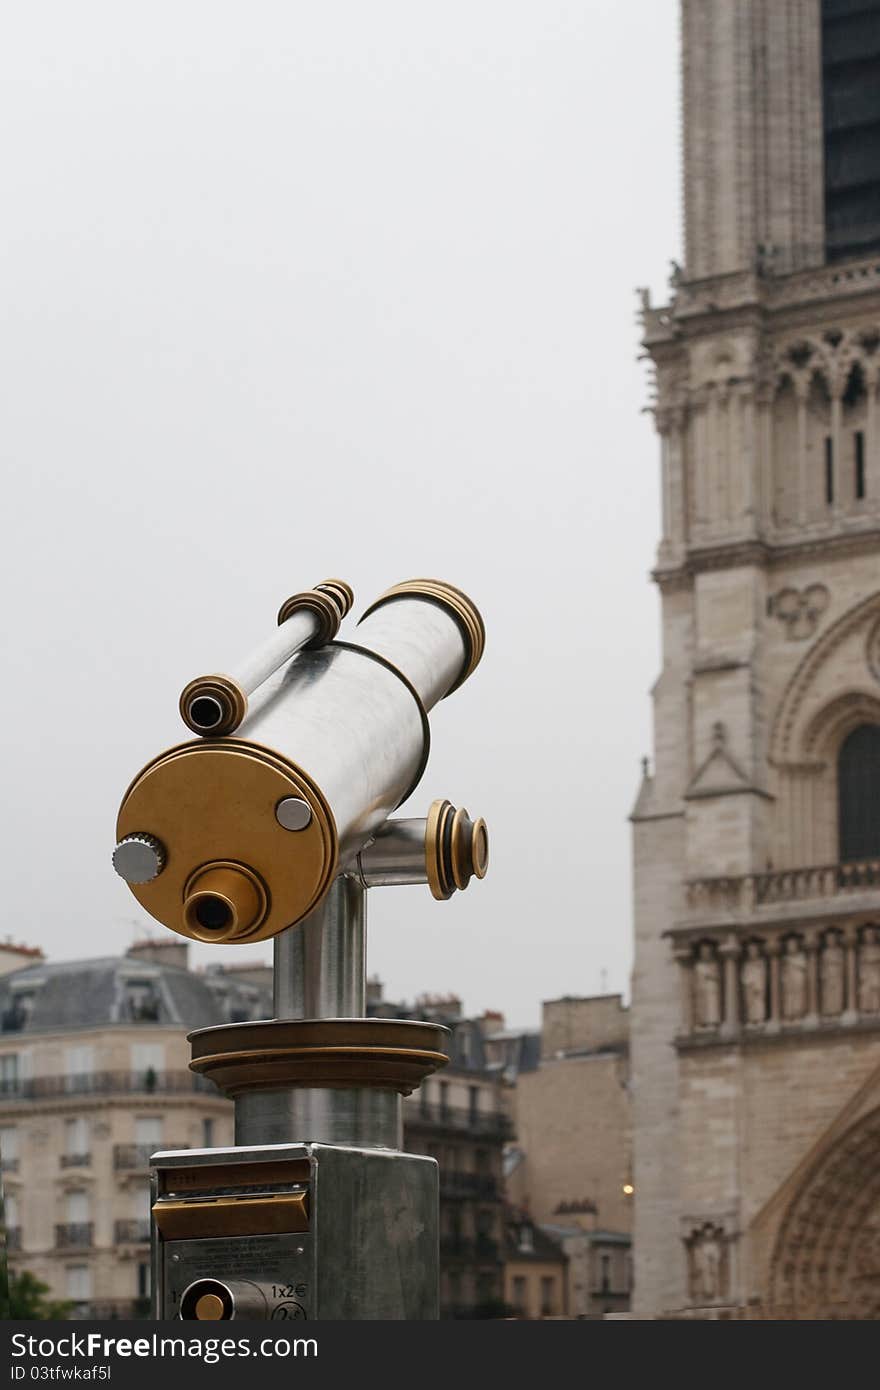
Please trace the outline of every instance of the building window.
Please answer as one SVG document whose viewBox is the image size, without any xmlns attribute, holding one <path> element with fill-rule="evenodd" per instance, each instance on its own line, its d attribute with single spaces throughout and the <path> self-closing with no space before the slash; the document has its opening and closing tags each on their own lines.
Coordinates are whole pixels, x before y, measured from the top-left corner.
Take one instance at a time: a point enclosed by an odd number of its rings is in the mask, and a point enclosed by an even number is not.
<svg viewBox="0 0 880 1390">
<path fill-rule="evenodd" d="M 83 1226 L 88 1224 L 90 1217 L 90 1207 L 89 1194 L 84 1191 L 72 1191 L 67 1194 L 66 1205 L 67 1221 L 70 1226 Z"/>
<path fill-rule="evenodd" d="M 555 1305 L 555 1279 L 551 1276 L 541 1276 L 541 1315 L 546 1317 L 554 1314 L 556 1310 Z"/>
<path fill-rule="evenodd" d="M 448 1104 L 449 1086 L 448 1082 L 442 1081 L 439 1084 L 440 1106 L 441 1116 L 448 1114 Z"/>
<path fill-rule="evenodd" d="M 468 1089 L 469 1122 L 472 1126 L 476 1124 L 478 1119 L 479 1111 L 480 1090 L 478 1086 L 470 1085 Z"/>
<path fill-rule="evenodd" d="M 829 261 L 870 254 L 880 248 L 880 141 L 876 138 L 880 121 L 880 0 L 822 0 L 822 53 L 826 256 Z"/>
<path fill-rule="evenodd" d="M 151 1290 L 150 1277 L 150 1265 L 146 1262 L 142 1262 L 138 1264 L 137 1285 L 138 1297 L 142 1299 L 149 1299 Z"/>
<path fill-rule="evenodd" d="M 19 1058 L 17 1054 L 5 1054 L 0 1057 L 0 1095 L 13 1095 L 18 1093 L 19 1087 Z"/>
<path fill-rule="evenodd" d="M 210 1117 L 205 1117 L 202 1121 L 202 1146 L 205 1148 L 210 1148 L 214 1146 L 214 1119 Z"/>
<path fill-rule="evenodd" d="M 160 1001 L 153 978 L 147 979 L 130 979 L 125 982 L 126 1010 L 128 1016 L 131 1020 L 157 1022 L 160 1018 Z"/>
<path fill-rule="evenodd" d="M 26 1027 L 31 1017 L 36 999 L 36 985 L 32 983 L 17 988 L 14 981 L 11 986 L 11 995 L 9 1007 L 2 1015 L 2 1031 L 7 1032 L 20 1031 Z"/>
<path fill-rule="evenodd" d="M 66 1090 L 73 1094 L 91 1090 L 93 1084 L 92 1079 L 95 1067 L 94 1047 L 89 1044 L 65 1048 Z"/>
<path fill-rule="evenodd" d="M 7 1232 L 11 1229 L 16 1229 L 19 1224 L 18 1199 L 16 1194 L 12 1192 L 6 1192 L 3 1208 L 3 1215 Z"/>
<path fill-rule="evenodd" d="M 517 1275 L 513 1277 L 512 1286 L 512 1295 L 514 1308 L 518 1315 L 525 1316 L 527 1311 L 527 1282 L 525 1277 Z"/>
<path fill-rule="evenodd" d="M 532 1226 L 525 1224 L 519 1228 L 518 1239 L 518 1248 L 520 1252 L 528 1254 L 534 1253 L 534 1243 Z"/>
<path fill-rule="evenodd" d="M 830 436 L 826 436 L 824 453 L 825 467 L 825 495 L 827 504 L 832 506 L 834 499 L 834 470 L 833 441 Z"/>
<path fill-rule="evenodd" d="M 163 1072 L 165 1064 L 165 1049 L 163 1044 L 133 1044 L 131 1051 L 131 1060 L 134 1083 L 140 1089 L 149 1092 L 155 1089 L 159 1076 Z"/>
<path fill-rule="evenodd" d="M 603 1253 L 600 1258 L 600 1268 L 601 1272 L 600 1277 L 601 1281 L 600 1290 L 603 1293 L 608 1293 L 611 1289 L 610 1275 L 611 1263 L 611 1258 L 609 1254 Z"/>
<path fill-rule="evenodd" d="M 163 1121 L 161 1116 L 136 1117 L 135 1124 L 135 1141 L 137 1145 L 147 1148 L 151 1146 L 155 1149 L 161 1145 L 163 1136 Z"/>
<path fill-rule="evenodd" d="M 864 432 L 860 430 L 854 433 L 854 457 L 855 473 L 854 484 L 855 496 L 857 500 L 863 500 L 866 494 L 865 477 L 865 439 Z"/>
<path fill-rule="evenodd" d="M 68 1266 L 66 1272 L 66 1285 L 67 1297 L 76 1302 L 83 1302 L 89 1300 L 92 1295 L 91 1270 L 87 1264 Z"/>
<path fill-rule="evenodd" d="M 880 789 L 880 726 L 862 725 L 849 734 L 841 746 L 838 762 L 839 830 L 839 854 L 841 863 L 880 857 L 880 816 L 877 812 Z"/>
<path fill-rule="evenodd" d="M 18 1138 L 18 1129 L 14 1126 L 1 1126 L 0 1131 L 0 1167 L 12 1172 L 17 1169 L 19 1157 Z"/>
<path fill-rule="evenodd" d="M 86 1117 L 81 1116 L 65 1119 L 65 1157 L 70 1158 L 86 1156 L 89 1152 L 88 1123 Z"/>
</svg>

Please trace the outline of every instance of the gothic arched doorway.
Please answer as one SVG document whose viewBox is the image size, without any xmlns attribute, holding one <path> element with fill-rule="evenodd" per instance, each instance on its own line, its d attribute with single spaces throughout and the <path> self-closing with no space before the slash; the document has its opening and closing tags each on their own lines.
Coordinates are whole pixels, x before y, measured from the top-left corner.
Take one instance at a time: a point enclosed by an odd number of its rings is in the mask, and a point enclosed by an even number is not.
<svg viewBox="0 0 880 1390">
<path fill-rule="evenodd" d="M 770 1273 L 769 1316 L 776 1318 L 809 1319 L 880 1319 L 880 1106 L 850 1127 L 813 1168 L 790 1203 L 776 1240 Z"/>
</svg>

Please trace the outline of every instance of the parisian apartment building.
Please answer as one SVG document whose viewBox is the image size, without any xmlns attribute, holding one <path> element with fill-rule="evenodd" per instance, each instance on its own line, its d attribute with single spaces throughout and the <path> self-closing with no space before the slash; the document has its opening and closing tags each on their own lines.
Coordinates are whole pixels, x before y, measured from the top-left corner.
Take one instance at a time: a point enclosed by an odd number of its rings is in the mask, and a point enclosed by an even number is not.
<svg viewBox="0 0 880 1390">
<path fill-rule="evenodd" d="M 74 1316 L 101 1318 L 147 1316 L 149 1309 L 150 1155 L 160 1149 L 215 1147 L 233 1143 L 232 1106 L 211 1083 L 190 1071 L 186 1033 L 198 1027 L 272 1017 L 271 972 L 266 964 L 189 969 L 187 942 L 148 940 L 121 956 L 53 963 L 34 948 L 0 945 L 0 1150 L 9 1270 L 27 1269 L 48 1286 L 53 1298 L 70 1301 Z M 463 1019 L 459 1000 L 426 996 L 412 1005 L 387 1004 L 376 981 L 369 986 L 370 1014 L 430 1018 L 449 1027 L 450 1065 L 404 1104 L 405 1148 L 436 1157 L 440 1167 L 442 1316 L 496 1317 L 504 1313 L 504 1151 L 512 1135 L 511 1068 L 489 1062 L 485 1039 L 503 1023 L 498 1014 Z"/>
</svg>

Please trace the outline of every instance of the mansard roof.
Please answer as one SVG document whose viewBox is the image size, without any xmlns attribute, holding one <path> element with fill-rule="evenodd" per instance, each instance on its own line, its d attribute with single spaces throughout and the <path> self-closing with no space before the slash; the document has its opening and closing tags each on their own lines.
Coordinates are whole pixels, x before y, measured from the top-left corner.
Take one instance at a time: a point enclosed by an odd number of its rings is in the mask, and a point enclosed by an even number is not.
<svg viewBox="0 0 880 1390">
<path fill-rule="evenodd" d="M 138 1027 L 177 1026 L 188 1030 L 221 1023 L 271 1016 L 271 1001 L 264 991 L 219 972 L 202 975 L 177 966 L 123 956 L 30 965 L 0 977 L 0 1031 L 3 1035 L 36 1033 L 123 1024 Z"/>
</svg>

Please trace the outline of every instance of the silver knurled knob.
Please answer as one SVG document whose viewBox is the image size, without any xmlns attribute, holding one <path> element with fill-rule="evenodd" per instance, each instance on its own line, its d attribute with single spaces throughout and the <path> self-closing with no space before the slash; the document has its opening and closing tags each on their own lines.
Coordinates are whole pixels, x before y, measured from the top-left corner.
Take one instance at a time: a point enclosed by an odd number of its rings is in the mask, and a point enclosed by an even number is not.
<svg viewBox="0 0 880 1390">
<path fill-rule="evenodd" d="M 163 870 L 166 858 L 164 847 L 158 839 L 150 834 L 137 832 L 127 835 L 117 845 L 112 856 L 113 866 L 117 873 L 130 884 L 139 884 L 146 883 L 156 878 Z"/>
</svg>

